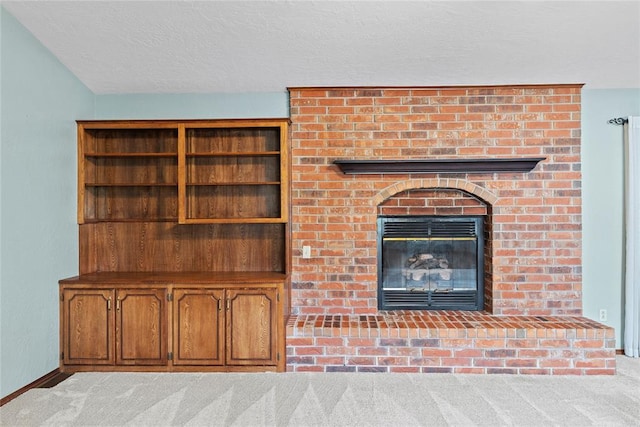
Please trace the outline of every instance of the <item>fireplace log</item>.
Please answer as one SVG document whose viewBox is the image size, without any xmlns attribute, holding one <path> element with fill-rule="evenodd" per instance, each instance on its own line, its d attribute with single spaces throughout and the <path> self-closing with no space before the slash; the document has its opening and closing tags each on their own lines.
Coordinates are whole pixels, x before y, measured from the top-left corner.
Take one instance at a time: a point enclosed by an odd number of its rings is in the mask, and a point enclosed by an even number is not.
<svg viewBox="0 0 640 427">
<path fill-rule="evenodd" d="M 427 269 L 413 268 L 406 268 L 408 269 L 403 269 L 403 273 L 406 279 L 417 281 L 428 281 L 434 278 L 447 281 L 451 279 L 452 269 L 444 268 Z"/>
<path fill-rule="evenodd" d="M 449 268 L 449 262 L 444 256 L 440 255 L 434 255 L 430 253 L 419 253 L 407 259 L 406 265 L 410 269 L 445 269 Z"/>
</svg>

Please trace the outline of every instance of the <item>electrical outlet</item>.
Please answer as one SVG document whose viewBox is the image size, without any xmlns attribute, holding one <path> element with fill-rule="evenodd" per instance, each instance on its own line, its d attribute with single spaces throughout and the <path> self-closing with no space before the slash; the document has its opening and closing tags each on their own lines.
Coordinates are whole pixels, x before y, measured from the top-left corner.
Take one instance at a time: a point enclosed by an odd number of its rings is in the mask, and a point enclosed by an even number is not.
<svg viewBox="0 0 640 427">
<path fill-rule="evenodd" d="M 600 309 L 599 314 L 599 320 L 602 321 L 607 321 L 607 310 L 605 309 Z"/>
<path fill-rule="evenodd" d="M 310 246 L 303 246 L 302 254 L 302 258 L 307 259 L 309 259 L 311 256 L 311 251 Z"/>
</svg>

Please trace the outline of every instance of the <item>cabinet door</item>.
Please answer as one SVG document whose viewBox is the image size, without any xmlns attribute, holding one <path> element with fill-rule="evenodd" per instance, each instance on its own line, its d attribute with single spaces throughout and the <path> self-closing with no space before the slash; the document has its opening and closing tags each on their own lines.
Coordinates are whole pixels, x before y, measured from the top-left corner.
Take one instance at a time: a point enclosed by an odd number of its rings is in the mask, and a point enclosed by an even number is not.
<svg viewBox="0 0 640 427">
<path fill-rule="evenodd" d="M 224 334 L 224 316 L 223 301 L 224 291 L 208 289 L 182 289 L 178 288 L 174 290 L 173 305 L 173 341 L 174 365 L 221 365 L 225 362 L 223 358 Z"/>
<path fill-rule="evenodd" d="M 116 291 L 116 363 L 123 365 L 166 365 L 168 357 L 167 350 L 167 323 L 166 300 L 167 291 L 163 289 L 127 289 Z"/>
<path fill-rule="evenodd" d="M 63 364 L 72 365 L 111 365 L 114 361 L 113 345 L 114 341 L 113 331 L 114 332 L 112 311 L 113 291 L 104 289 L 76 290 L 64 289 L 62 295 L 61 318 Z"/>
<path fill-rule="evenodd" d="M 227 332 L 226 362 L 230 365 L 277 365 L 277 316 L 278 310 L 277 289 L 273 289 L 240 289 L 227 291 Z"/>
</svg>

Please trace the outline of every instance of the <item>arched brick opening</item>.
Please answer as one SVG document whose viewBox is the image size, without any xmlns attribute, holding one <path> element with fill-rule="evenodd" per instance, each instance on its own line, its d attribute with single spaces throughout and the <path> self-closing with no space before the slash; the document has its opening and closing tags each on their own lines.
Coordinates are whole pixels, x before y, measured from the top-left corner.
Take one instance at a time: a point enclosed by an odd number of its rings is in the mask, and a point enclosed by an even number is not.
<svg viewBox="0 0 640 427">
<path fill-rule="evenodd" d="M 484 216 L 484 310 L 493 313 L 493 307 L 493 206 L 498 200 L 497 196 L 483 188 L 465 180 L 444 178 L 409 180 L 396 183 L 379 192 L 373 199 L 377 207 L 377 215 L 396 215 L 400 216 L 419 215 L 464 216 L 473 215 Z"/>
<path fill-rule="evenodd" d="M 417 179 L 402 181 L 387 187 L 374 196 L 373 203 L 377 206 L 381 204 L 387 199 L 391 198 L 396 194 L 407 190 L 416 189 L 453 189 L 462 191 L 476 197 L 488 205 L 493 205 L 498 201 L 498 197 L 491 192 L 477 185 L 465 180 L 454 178 L 434 178 L 430 179 Z"/>
</svg>

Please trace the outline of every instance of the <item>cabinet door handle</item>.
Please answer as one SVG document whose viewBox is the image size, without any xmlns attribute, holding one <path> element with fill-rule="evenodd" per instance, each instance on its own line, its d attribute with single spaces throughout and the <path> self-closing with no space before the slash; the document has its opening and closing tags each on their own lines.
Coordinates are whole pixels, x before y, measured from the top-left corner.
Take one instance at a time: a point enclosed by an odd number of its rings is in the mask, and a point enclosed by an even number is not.
<svg viewBox="0 0 640 427">
<path fill-rule="evenodd" d="M 222 306 L 223 304 L 221 299 L 219 299 L 218 302 L 218 310 L 221 311 L 222 311 Z"/>
<path fill-rule="evenodd" d="M 119 311 L 120 311 L 121 305 L 121 300 L 118 298 L 117 297 L 116 304 L 116 310 Z"/>
<path fill-rule="evenodd" d="M 111 297 L 109 297 L 107 301 L 107 306 L 108 310 L 111 310 Z"/>
<path fill-rule="evenodd" d="M 226 302 L 226 309 L 229 310 L 230 310 L 230 299 L 227 299 Z"/>
</svg>

